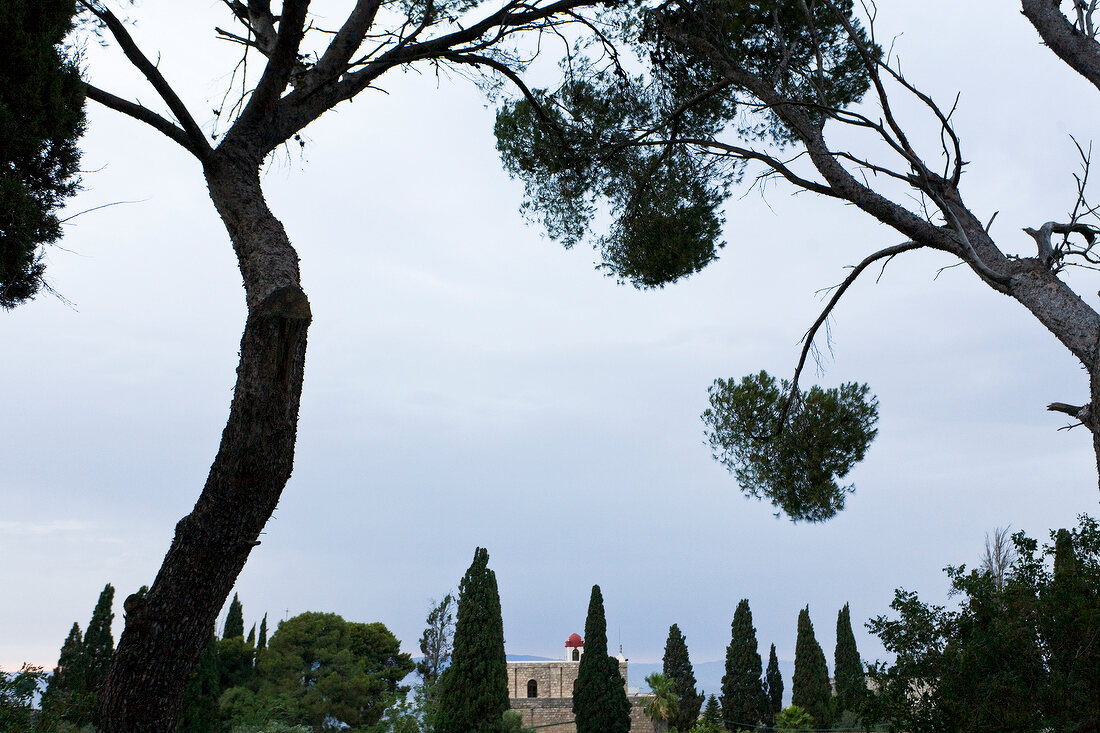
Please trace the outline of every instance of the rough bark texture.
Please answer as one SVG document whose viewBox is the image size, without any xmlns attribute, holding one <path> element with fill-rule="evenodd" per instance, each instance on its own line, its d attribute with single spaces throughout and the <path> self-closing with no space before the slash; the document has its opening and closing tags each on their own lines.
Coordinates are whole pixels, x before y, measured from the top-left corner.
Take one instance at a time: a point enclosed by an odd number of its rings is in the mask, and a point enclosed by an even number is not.
<svg viewBox="0 0 1100 733">
<path fill-rule="evenodd" d="M 1047 46 L 1060 58 L 1100 90 L 1100 48 L 1094 39 L 1083 33 L 1062 13 L 1060 0 L 1022 0 L 1022 6 L 1024 14 L 1038 32 Z"/>
<path fill-rule="evenodd" d="M 230 234 L 244 277 L 248 308 L 234 398 L 218 452 L 202 493 L 192 512 L 177 524 L 172 545 L 152 586 L 143 597 L 131 596 L 125 603 L 126 627 L 99 702 L 105 733 L 174 731 L 184 688 L 192 669 L 209 638 L 209 629 L 278 501 L 292 469 L 298 411 L 303 379 L 307 331 L 311 318 L 308 300 L 300 286 L 297 258 L 283 228 L 268 209 L 260 188 L 257 164 L 216 155 L 205 165 L 210 194 Z"/>
</svg>

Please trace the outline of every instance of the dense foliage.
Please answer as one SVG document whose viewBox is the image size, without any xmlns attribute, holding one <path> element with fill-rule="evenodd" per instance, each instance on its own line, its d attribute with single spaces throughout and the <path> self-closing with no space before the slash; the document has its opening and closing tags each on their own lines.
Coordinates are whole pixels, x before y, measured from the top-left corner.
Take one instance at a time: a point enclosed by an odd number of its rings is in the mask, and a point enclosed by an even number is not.
<svg viewBox="0 0 1100 733">
<path fill-rule="evenodd" d="M 730 730 L 754 727 L 766 718 L 765 696 L 762 680 L 762 664 L 748 600 L 743 598 L 737 606 L 731 625 L 731 640 L 726 652 L 725 671 L 722 680 L 722 708 L 725 725 Z"/>
<path fill-rule="evenodd" d="M 0 6 L 0 70 L 0 183 L 0 309 L 11 308 L 33 297 L 42 286 L 45 267 L 43 247 L 60 239 L 61 225 L 55 213 L 78 188 L 79 151 L 75 145 L 84 128 L 84 94 L 77 59 L 62 46 L 72 26 L 77 3 L 72 0 L 5 0 Z"/>
<path fill-rule="evenodd" d="M 823 521 L 840 511 L 853 487 L 837 484 L 863 456 L 877 433 L 878 403 L 865 384 L 846 383 L 837 388 L 825 389 L 815 386 L 805 392 L 796 392 L 788 402 L 792 387 L 785 379 L 780 384 L 764 371 L 738 381 L 718 379 L 709 391 L 711 407 L 702 414 L 715 458 L 734 474 L 744 494 L 767 500 L 796 520 Z"/>
<path fill-rule="evenodd" d="M 699 716 L 704 697 L 696 690 L 696 679 L 689 657 L 686 639 L 676 624 L 671 624 L 665 646 L 662 669 L 664 676 L 671 680 L 672 688 L 678 699 L 678 711 L 668 723 L 680 731 L 687 731 Z"/>
<path fill-rule="evenodd" d="M 792 704 L 806 711 L 818 727 L 827 727 L 831 721 L 830 701 L 832 696 L 826 660 L 822 648 L 816 639 L 807 606 L 799 611 L 795 656 L 795 663 L 792 681 Z"/>
<path fill-rule="evenodd" d="M 619 669 L 618 661 L 607 653 L 606 625 L 602 595 L 599 586 L 593 585 L 585 626 L 584 643 L 584 652 L 581 658 L 573 696 L 573 711 L 576 719 L 577 733 L 626 733 L 630 728 L 630 706 L 626 696 L 625 683 Z"/>
<path fill-rule="evenodd" d="M 439 678 L 437 688 L 438 703 L 436 729 L 440 733 L 496 732 L 500 727 L 503 714 L 509 708 L 507 676 L 501 608 L 495 574 L 488 566 L 488 551 L 479 547 L 459 586 L 459 597 L 451 663 Z"/>
<path fill-rule="evenodd" d="M 990 571 L 966 571 L 965 567 L 948 568 L 952 591 L 962 599 L 957 609 L 922 603 L 915 593 L 898 590 L 891 606 L 896 617 L 879 616 L 868 625 L 897 660 L 892 664 L 878 663 L 870 671 L 876 692 L 868 709 L 871 717 L 889 722 L 893 730 L 926 733 L 936 732 L 1051 731 L 1055 733 L 1097 730 L 1100 701 L 1100 528 L 1094 519 L 1082 516 L 1076 529 L 1052 533 L 1053 542 L 1040 549 L 1037 542 L 1018 532 L 1013 538 L 1019 560 L 1005 575 L 1001 588 Z"/>
</svg>

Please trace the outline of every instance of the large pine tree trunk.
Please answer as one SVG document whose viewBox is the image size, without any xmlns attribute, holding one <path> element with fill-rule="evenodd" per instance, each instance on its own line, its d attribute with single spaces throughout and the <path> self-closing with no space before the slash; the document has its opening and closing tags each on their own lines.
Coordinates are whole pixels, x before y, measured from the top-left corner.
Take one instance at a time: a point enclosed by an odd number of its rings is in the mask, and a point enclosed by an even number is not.
<svg viewBox="0 0 1100 733">
<path fill-rule="evenodd" d="M 126 625 L 100 697 L 100 729 L 108 733 L 174 732 L 185 685 L 209 637 L 213 623 L 273 510 L 291 473 L 303 376 L 307 331 L 311 318 L 308 300 L 300 286 L 297 256 L 280 222 L 270 212 L 261 192 L 257 163 L 216 153 L 204 166 L 210 195 L 229 232 L 244 278 L 248 308 L 233 401 L 220 446 L 201 495 L 192 512 L 177 524 L 174 539 L 152 586 L 144 596 L 128 598 L 125 605 Z"/>
</svg>

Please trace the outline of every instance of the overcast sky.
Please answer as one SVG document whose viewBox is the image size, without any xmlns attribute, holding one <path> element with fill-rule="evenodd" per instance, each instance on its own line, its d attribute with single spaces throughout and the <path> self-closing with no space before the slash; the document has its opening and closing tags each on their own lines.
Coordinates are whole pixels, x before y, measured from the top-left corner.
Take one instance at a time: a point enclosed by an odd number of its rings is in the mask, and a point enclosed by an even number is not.
<svg viewBox="0 0 1100 733">
<path fill-rule="evenodd" d="M 865 254 L 902 239 L 852 208 L 778 187 L 729 202 L 723 257 L 704 272 L 662 291 L 640 292 L 601 276 L 589 248 L 564 251 L 518 215 L 522 187 L 503 174 L 492 136 L 493 111 L 472 84 L 460 78 L 398 72 L 307 130 L 305 150 L 277 156 L 264 173 L 266 196 L 297 247 L 313 312 L 294 475 L 237 584 L 248 624 L 311 610 L 385 623 L 413 653 L 431 600 L 455 588 L 478 545 L 487 547 L 499 583 L 508 653 L 560 656 L 569 633 L 582 631 L 591 585 L 602 585 L 610 643 L 638 662 L 659 660 L 670 623 L 680 624 L 697 663 L 723 657 L 735 604 L 749 598 L 762 651 L 774 642 L 782 659 L 793 659 L 797 611 L 807 603 L 831 668 L 836 611 L 849 601 L 861 655 L 873 659 L 883 652 L 861 623 L 886 610 L 898 586 L 946 601 L 945 565 L 977 561 L 986 531 L 1007 524 L 1039 537 L 1097 508 L 1096 468 L 1088 434 L 1043 409 L 1049 401 L 1085 402 L 1087 381 L 1078 364 L 1022 307 L 982 285 L 972 273 L 935 254 L 908 254 L 853 288 L 835 314 L 833 351 L 818 382 L 867 381 L 880 400 L 879 438 L 851 477 L 858 488 L 842 515 L 822 525 L 795 525 L 742 493 L 705 446 L 700 416 L 711 380 L 759 371 L 790 376 L 803 334 L 823 304 L 817 290 L 837 283 Z M 101 587 L 110 581 L 121 598 L 153 580 L 176 524 L 198 497 L 228 412 L 244 312 L 240 274 L 195 162 L 174 144 L 137 123 L 90 104 L 83 191 L 70 209 L 133 201 L 78 217 L 49 256 L 49 281 L 72 305 L 48 295 L 0 317 L 3 473 L 0 483 L 0 666 L 52 665 L 73 621 L 85 626 Z M 961 91 L 956 123 L 969 162 L 962 195 L 983 221 L 999 210 L 993 232 L 1004 248 L 1030 255 L 1033 243 L 1019 228 L 1065 217 L 1073 202 L 1076 153 L 1069 136 L 1092 140 L 1100 96 L 1047 51 L 1013 4 L 992 0 L 880 2 L 879 37 L 893 37 L 909 79 L 947 103 Z M 211 121 L 236 50 L 213 40 L 213 25 L 228 25 L 222 4 L 209 0 L 172 15 L 159 3 L 138 3 L 134 33 L 201 120 Z M 110 48 L 88 51 L 89 75 L 98 85 L 154 106 L 154 95 Z M 1085 300 L 1097 305 L 1095 277 L 1072 274 Z"/>
</svg>

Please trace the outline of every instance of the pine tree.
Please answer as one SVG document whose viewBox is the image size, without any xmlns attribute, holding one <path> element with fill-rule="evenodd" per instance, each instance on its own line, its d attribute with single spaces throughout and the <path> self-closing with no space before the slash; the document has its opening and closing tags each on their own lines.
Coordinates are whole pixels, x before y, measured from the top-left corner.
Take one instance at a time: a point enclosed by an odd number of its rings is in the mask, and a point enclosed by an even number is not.
<svg viewBox="0 0 1100 733">
<path fill-rule="evenodd" d="M 743 598 L 737 606 L 731 626 L 731 641 L 727 649 L 725 671 L 722 681 L 722 707 L 725 725 L 728 729 L 751 728 L 765 718 L 765 700 L 761 677 L 762 665 L 748 600 Z"/>
<path fill-rule="evenodd" d="M 226 617 L 222 638 L 227 639 L 244 636 L 243 607 L 235 593 Z"/>
<path fill-rule="evenodd" d="M 770 726 L 774 724 L 776 715 L 782 710 L 782 700 L 784 686 L 778 663 L 775 646 L 773 643 L 770 648 L 769 660 L 765 675 L 765 683 L 767 699 L 767 720 Z"/>
<path fill-rule="evenodd" d="M 78 188 L 79 150 L 76 142 L 84 128 L 84 93 L 77 61 L 63 51 L 64 41 L 73 24 L 76 8 L 73 0 L 4 0 L 0 5 L 0 69 L 0 162 L 0 276 L 0 309 L 9 309 L 33 297 L 43 284 L 43 246 L 56 242 L 61 237 L 61 225 L 55 213 Z"/>
<path fill-rule="evenodd" d="M 480 547 L 475 550 L 473 562 L 460 583 L 458 608 L 451 664 L 441 676 L 438 683 L 438 714 L 436 733 L 486 733 L 499 731 L 503 714 L 509 707 L 503 629 L 499 596 L 494 572 L 488 568 L 488 551 Z"/>
<path fill-rule="evenodd" d="M 675 718 L 670 721 L 670 726 L 680 731 L 688 731 L 698 718 L 704 697 L 696 691 L 696 680 L 690 660 L 685 638 L 675 623 L 670 627 L 663 658 L 663 674 L 672 681 L 673 689 L 679 699 L 679 710 Z"/>
<path fill-rule="evenodd" d="M 57 666 L 54 670 L 41 700 L 42 721 L 38 727 L 43 730 L 54 728 L 68 713 L 74 702 L 74 698 L 82 691 L 84 676 L 82 667 L 83 657 L 83 642 L 79 624 L 75 622 L 61 649 Z"/>
<path fill-rule="evenodd" d="M 792 682 L 792 704 L 802 708 L 812 717 L 816 726 L 827 727 L 831 722 L 830 707 L 831 693 L 826 662 L 823 652 L 815 637 L 807 606 L 799 612 L 795 657 L 795 667 Z"/>
<path fill-rule="evenodd" d="M 834 672 L 836 691 L 836 709 L 839 714 L 847 711 L 858 713 L 861 709 L 867 691 L 863 666 L 857 648 L 851 625 L 849 606 L 847 602 L 838 613 L 836 643 L 834 662 Z"/>
<path fill-rule="evenodd" d="M 577 733 L 627 733 L 630 728 L 630 706 L 625 693 L 625 683 L 619 670 L 618 661 L 607 653 L 606 625 L 601 591 L 598 585 L 593 585 L 585 628 L 584 652 L 581 658 L 573 698 L 573 710 L 576 720 Z"/>
<path fill-rule="evenodd" d="M 702 724 L 701 728 L 704 733 L 715 733 L 724 730 L 722 719 L 722 713 L 719 702 L 716 696 L 712 694 L 708 698 L 703 712 L 701 718 Z"/>
</svg>

